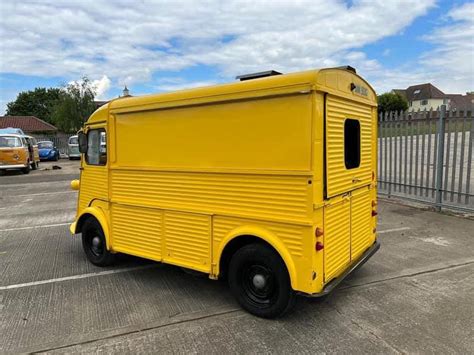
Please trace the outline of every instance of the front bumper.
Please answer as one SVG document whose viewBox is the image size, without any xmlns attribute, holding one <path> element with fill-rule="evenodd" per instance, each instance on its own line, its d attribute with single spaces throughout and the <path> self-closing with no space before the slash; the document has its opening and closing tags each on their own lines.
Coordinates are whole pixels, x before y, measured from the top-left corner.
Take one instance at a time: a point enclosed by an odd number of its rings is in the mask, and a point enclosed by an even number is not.
<svg viewBox="0 0 474 355">
<path fill-rule="evenodd" d="M 345 278 L 360 267 L 378 251 L 380 247 L 380 243 L 376 240 L 372 246 L 364 252 L 364 254 L 347 269 L 343 274 L 329 282 L 323 289 L 321 292 L 312 294 L 301 293 L 301 295 L 308 297 L 314 298 L 321 297 L 325 296 L 332 292 Z"/>
<path fill-rule="evenodd" d="M 9 164 L 11 165 L 6 164 L 4 165 L 0 165 L 0 170 L 15 169 L 21 169 L 27 167 L 26 165 L 20 164 Z"/>
</svg>

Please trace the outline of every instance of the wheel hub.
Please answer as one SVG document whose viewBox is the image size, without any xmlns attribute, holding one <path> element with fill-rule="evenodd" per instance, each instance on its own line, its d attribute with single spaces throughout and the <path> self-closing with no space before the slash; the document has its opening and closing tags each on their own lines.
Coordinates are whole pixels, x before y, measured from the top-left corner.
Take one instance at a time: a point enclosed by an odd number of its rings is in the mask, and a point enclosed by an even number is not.
<svg viewBox="0 0 474 355">
<path fill-rule="evenodd" d="M 95 236 L 92 240 L 92 246 L 96 248 L 98 248 L 99 247 L 101 243 L 100 238 L 96 236 L 96 238 Z"/>
<path fill-rule="evenodd" d="M 96 256 L 101 256 L 103 253 L 103 246 L 101 238 L 99 236 L 95 236 L 91 239 L 90 240 L 90 249 L 92 253 Z"/>
<path fill-rule="evenodd" d="M 252 280 L 254 286 L 258 289 L 263 289 L 266 285 L 266 279 L 263 275 L 259 274 L 255 274 Z"/>
</svg>

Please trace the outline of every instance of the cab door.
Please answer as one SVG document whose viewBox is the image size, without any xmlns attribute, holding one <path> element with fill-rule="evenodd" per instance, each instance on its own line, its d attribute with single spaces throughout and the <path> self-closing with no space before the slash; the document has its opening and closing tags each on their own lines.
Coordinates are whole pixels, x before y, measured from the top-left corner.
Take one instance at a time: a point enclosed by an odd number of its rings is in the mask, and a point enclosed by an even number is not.
<svg viewBox="0 0 474 355">
<path fill-rule="evenodd" d="M 81 162 L 81 167 L 79 203 L 79 207 L 78 212 L 89 206 L 92 200 L 99 200 L 108 201 L 108 182 L 107 159 L 107 147 L 105 144 L 101 144 L 102 136 L 106 136 L 106 130 L 105 126 L 94 125 L 87 128 L 86 132 L 87 136 L 87 151 L 84 155 L 84 158 Z"/>
<path fill-rule="evenodd" d="M 372 144 L 373 136 L 372 107 L 364 104 L 330 95 L 326 96 L 325 136 L 326 166 L 326 179 L 325 183 L 326 205 L 324 213 L 324 223 L 325 239 L 324 244 L 325 258 L 325 283 L 337 276 L 367 248 L 371 231 L 371 195 L 369 189 L 372 182 Z"/>
</svg>

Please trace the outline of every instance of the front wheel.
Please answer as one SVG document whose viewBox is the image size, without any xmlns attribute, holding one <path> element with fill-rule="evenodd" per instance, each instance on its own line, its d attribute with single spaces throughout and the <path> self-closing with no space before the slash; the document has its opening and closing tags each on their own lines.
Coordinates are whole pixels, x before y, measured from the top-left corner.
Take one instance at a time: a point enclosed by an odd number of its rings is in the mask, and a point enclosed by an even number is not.
<svg viewBox="0 0 474 355">
<path fill-rule="evenodd" d="M 287 312 L 294 306 L 296 299 L 296 295 L 292 289 L 289 275 L 286 267 L 282 259 L 274 250 L 267 246 L 260 244 L 250 244 L 239 249 L 233 256 L 230 263 L 228 276 L 230 289 L 236 299 L 242 307 L 250 313 L 263 318 L 275 318 L 283 315 Z"/>
<path fill-rule="evenodd" d="M 89 261 L 93 264 L 97 266 L 107 266 L 111 265 L 114 261 L 115 255 L 109 252 L 106 247 L 106 243 L 105 236 L 101 227 L 99 223 L 93 218 L 88 218 L 85 222 L 82 228 L 82 243 L 84 251 Z"/>
</svg>

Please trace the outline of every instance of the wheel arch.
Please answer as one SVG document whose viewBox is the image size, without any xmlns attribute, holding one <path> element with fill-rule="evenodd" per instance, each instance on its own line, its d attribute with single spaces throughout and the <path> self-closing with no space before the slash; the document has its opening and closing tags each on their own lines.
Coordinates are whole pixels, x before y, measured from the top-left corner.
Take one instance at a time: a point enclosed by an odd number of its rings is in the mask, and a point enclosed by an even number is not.
<svg viewBox="0 0 474 355">
<path fill-rule="evenodd" d="M 85 222 L 88 218 L 93 218 L 97 220 L 103 230 L 106 241 L 106 246 L 107 250 L 111 251 L 110 241 L 109 224 L 106 216 L 104 212 L 100 209 L 96 207 L 86 207 L 81 213 L 81 214 L 71 226 L 71 231 L 73 234 L 80 233 Z"/>
<path fill-rule="evenodd" d="M 217 275 L 226 276 L 227 271 L 230 260 L 235 252 L 243 246 L 253 243 L 261 243 L 270 247 L 280 256 L 284 263 L 288 272 L 290 279 L 292 288 L 297 290 L 297 275 L 295 266 L 292 258 L 288 250 L 279 238 L 273 233 L 265 228 L 250 226 L 248 227 L 239 227 L 229 233 L 221 242 L 216 255 L 218 260 L 216 264 L 217 268 L 216 273 Z"/>
</svg>

